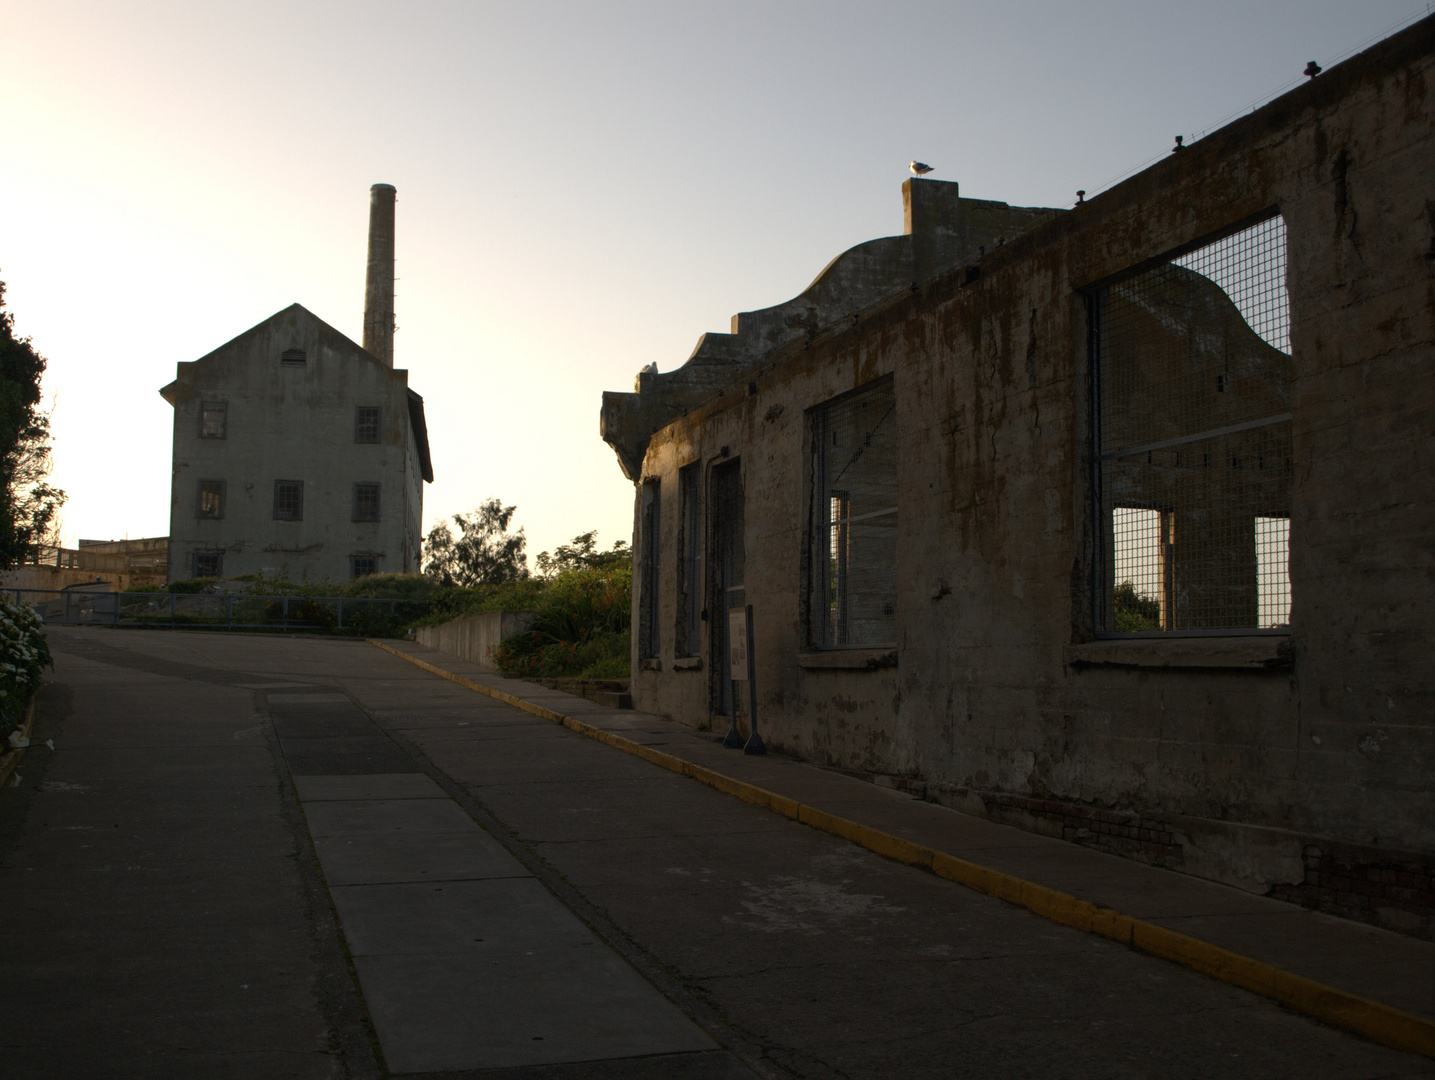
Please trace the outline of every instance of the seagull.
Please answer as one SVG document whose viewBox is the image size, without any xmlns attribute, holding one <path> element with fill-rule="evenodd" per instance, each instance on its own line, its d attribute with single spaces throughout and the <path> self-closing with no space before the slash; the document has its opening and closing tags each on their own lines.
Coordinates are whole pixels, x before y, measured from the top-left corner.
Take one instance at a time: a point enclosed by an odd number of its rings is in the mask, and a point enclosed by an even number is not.
<svg viewBox="0 0 1435 1080">
<path fill-rule="evenodd" d="M 909 169 L 914 176 L 922 176 L 933 171 L 933 167 L 918 161 L 914 160 L 909 163 Z"/>
</svg>

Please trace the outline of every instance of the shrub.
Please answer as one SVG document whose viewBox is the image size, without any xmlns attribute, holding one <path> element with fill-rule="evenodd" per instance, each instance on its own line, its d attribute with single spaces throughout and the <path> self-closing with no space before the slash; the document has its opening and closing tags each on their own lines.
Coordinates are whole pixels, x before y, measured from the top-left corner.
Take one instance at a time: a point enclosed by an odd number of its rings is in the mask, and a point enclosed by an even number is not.
<svg viewBox="0 0 1435 1080">
<path fill-rule="evenodd" d="M 26 710 L 38 687 L 42 670 L 53 665 L 40 617 L 28 606 L 18 604 L 8 597 L 0 594 L 0 734 L 3 738 L 0 749 L 9 749 L 8 735 L 23 723 Z"/>
<path fill-rule="evenodd" d="M 629 675 L 631 588 L 631 568 L 622 567 L 610 569 L 578 569 L 561 573 L 541 584 L 533 609 L 536 615 L 527 629 L 504 639 L 494 651 L 493 661 L 500 671 L 527 676 L 560 677 L 620 678 Z"/>
</svg>

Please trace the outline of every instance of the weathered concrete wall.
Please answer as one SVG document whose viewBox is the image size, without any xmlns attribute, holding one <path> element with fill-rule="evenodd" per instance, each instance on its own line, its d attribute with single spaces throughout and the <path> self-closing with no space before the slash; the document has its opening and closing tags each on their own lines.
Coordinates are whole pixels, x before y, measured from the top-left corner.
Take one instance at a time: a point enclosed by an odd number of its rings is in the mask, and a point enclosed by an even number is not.
<svg viewBox="0 0 1435 1080">
<path fill-rule="evenodd" d="M 224 551 L 223 575 L 287 573 L 294 581 L 349 580 L 351 554 L 375 555 L 379 572 L 418 571 L 423 474 L 405 370 L 392 370 L 296 303 L 196 362 L 178 364 L 177 380 L 163 391 L 175 409 L 169 579 L 190 579 L 195 551 Z M 273 519 L 275 480 L 303 481 L 303 520 Z M 380 483 L 380 521 L 353 522 L 353 484 Z M 198 518 L 199 480 L 224 480 L 227 486 L 223 518 Z M 201 410 L 204 401 L 228 402 L 225 438 L 200 438 Z M 380 443 L 355 442 L 355 407 L 381 407 Z M 305 363 L 291 366 L 280 363 L 288 349 L 303 349 Z"/>
<path fill-rule="evenodd" d="M 535 613 L 524 611 L 503 611 L 466 615 L 438 625 L 418 628 L 415 632 L 416 640 L 425 645 L 464 659 L 490 670 L 495 670 L 490 655 L 503 638 L 527 628 Z"/>
<path fill-rule="evenodd" d="M 1435 20 L 1426 20 L 1079 207 L 844 325 L 772 352 L 747 377 L 651 436 L 640 477 L 662 481 L 664 566 L 679 563 L 678 468 L 740 459 L 746 492 L 746 593 L 755 606 L 759 701 L 768 744 L 1041 831 L 1428 936 L 1435 913 L 1435 489 L 1435 211 L 1431 207 L 1435 138 L 1429 83 L 1435 72 Z M 1287 222 L 1292 333 L 1291 623 L 1289 638 L 1094 640 L 1091 590 L 1093 549 L 1085 289 L 1272 209 Z M 810 652 L 802 620 L 807 410 L 884 375 L 894 376 L 900 449 L 897 651 Z M 712 723 L 712 621 L 694 657 L 674 655 L 678 591 L 667 574 L 659 600 L 663 633 L 657 660 L 633 667 L 636 705 L 701 727 Z"/>
</svg>

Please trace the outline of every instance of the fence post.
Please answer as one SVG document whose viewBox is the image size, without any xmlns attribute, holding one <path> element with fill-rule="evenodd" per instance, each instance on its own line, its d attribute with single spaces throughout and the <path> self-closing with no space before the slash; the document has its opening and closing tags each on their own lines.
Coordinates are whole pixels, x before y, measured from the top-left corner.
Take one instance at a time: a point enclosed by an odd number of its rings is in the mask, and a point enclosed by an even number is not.
<svg viewBox="0 0 1435 1080">
<path fill-rule="evenodd" d="M 177 625 L 177 594 L 171 593 L 170 613 L 172 626 Z"/>
<path fill-rule="evenodd" d="M 341 630 L 343 629 L 343 598 L 337 598 L 337 625 L 336 629 Z"/>
<path fill-rule="evenodd" d="M 69 624 L 70 620 L 71 598 L 71 594 L 65 591 L 64 620 L 63 620 L 65 624 Z"/>
<path fill-rule="evenodd" d="M 287 595 L 282 599 L 281 620 L 281 628 L 286 631 L 288 626 L 288 619 L 289 599 Z"/>
<path fill-rule="evenodd" d="M 226 611 L 228 629 L 232 630 L 233 626 L 233 594 L 227 594 L 226 598 L 227 602 L 227 613 Z"/>
</svg>

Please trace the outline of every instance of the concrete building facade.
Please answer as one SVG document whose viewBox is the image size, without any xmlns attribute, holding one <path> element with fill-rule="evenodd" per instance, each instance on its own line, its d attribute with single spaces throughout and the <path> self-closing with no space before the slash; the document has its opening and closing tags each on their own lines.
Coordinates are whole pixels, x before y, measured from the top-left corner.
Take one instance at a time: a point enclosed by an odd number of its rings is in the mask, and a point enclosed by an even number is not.
<svg viewBox="0 0 1435 1080">
<path fill-rule="evenodd" d="M 176 380 L 159 391 L 175 409 L 168 580 L 260 574 L 300 581 L 339 581 L 374 573 L 419 571 L 423 484 L 433 478 L 422 398 L 407 386 L 407 370 L 392 368 L 394 188 L 376 184 L 371 193 L 370 254 L 366 291 L 365 346 L 361 347 L 296 303 L 196 361 L 179 363 Z"/>
<path fill-rule="evenodd" d="M 767 744 L 976 814 L 1426 937 L 1435 931 L 1435 225 L 1428 179 L 1435 174 L 1435 19 L 1428 18 L 1070 211 L 1023 211 L 957 198 L 955 184 L 906 183 L 907 233 L 842 255 L 802 297 L 703 338 L 689 363 L 668 375 L 645 368 L 632 394 L 605 394 L 601 429 L 636 488 L 633 691 L 636 707 L 720 731 L 747 699 L 728 679 L 727 614 L 752 603 L 758 714 Z"/>
</svg>

